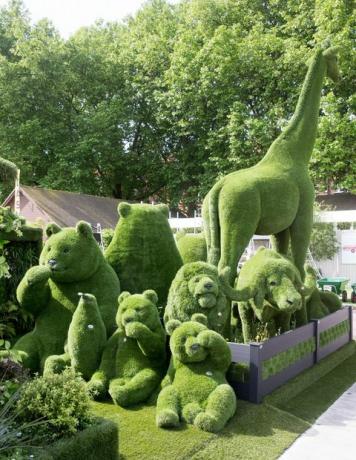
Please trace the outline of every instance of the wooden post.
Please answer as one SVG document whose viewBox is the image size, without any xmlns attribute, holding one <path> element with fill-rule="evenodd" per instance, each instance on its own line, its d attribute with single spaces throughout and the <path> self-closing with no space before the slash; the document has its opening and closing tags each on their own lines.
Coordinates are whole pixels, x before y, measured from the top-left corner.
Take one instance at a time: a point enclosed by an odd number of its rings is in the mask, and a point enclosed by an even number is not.
<svg viewBox="0 0 356 460">
<path fill-rule="evenodd" d="M 19 215 L 20 215 L 21 208 L 20 205 L 20 169 L 17 169 L 17 173 L 15 181 L 15 186 L 14 205 L 14 212 Z"/>
</svg>

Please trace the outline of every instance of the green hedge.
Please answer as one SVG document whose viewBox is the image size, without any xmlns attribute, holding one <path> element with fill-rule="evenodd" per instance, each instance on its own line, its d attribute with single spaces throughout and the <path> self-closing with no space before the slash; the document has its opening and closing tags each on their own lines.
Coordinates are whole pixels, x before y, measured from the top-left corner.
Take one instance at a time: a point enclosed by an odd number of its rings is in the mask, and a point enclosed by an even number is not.
<svg viewBox="0 0 356 460">
<path fill-rule="evenodd" d="M 62 439 L 56 442 L 35 456 L 38 460 L 118 460 L 119 445 L 118 426 L 115 422 L 104 419 L 99 419 L 96 425 L 91 426 L 71 437 Z"/>
</svg>

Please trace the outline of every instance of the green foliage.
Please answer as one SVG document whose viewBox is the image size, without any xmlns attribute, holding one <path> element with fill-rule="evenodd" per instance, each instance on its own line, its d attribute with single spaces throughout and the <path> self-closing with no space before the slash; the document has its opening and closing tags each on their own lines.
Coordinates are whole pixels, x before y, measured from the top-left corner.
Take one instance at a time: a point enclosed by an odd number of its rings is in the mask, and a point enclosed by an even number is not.
<svg viewBox="0 0 356 460">
<path fill-rule="evenodd" d="M 47 422 L 46 428 L 51 434 L 52 440 L 62 436 L 71 435 L 84 428 L 92 421 L 92 417 L 90 413 L 90 398 L 83 380 L 71 369 L 65 369 L 62 374 L 54 374 L 36 378 L 29 382 L 25 383 L 21 391 L 21 395 L 17 403 L 17 409 L 19 412 L 22 420 L 29 422 L 39 419 Z"/>
<path fill-rule="evenodd" d="M 102 230 L 102 238 L 104 250 L 106 250 L 111 242 L 113 238 L 114 234 L 114 230 L 108 228 Z"/>
<path fill-rule="evenodd" d="M 320 260 L 331 259 L 336 255 L 339 249 L 339 245 L 334 227 L 332 223 L 328 223 L 316 222 L 313 226 L 311 235 L 310 246 L 310 250 L 313 256 L 316 260 Z"/>
<path fill-rule="evenodd" d="M 260 159 L 292 114 L 304 70 L 303 64 L 311 55 L 311 49 L 329 37 L 333 45 L 341 45 L 340 62 L 343 77 L 337 89 L 327 85 L 321 101 L 322 112 L 311 171 L 316 187 L 323 191 L 327 186 L 355 188 L 355 166 L 351 159 L 354 134 L 352 126 L 355 73 L 352 30 L 354 15 L 351 0 L 313 0 L 260 2 L 200 0 L 183 1 L 171 6 L 166 0 L 148 1 L 134 17 L 120 23 L 102 23 L 80 30 L 67 40 L 63 40 L 46 19 L 32 25 L 21 2 L 14 2 L 0 10 L 0 144 L 2 155 L 15 161 L 21 169 L 24 183 L 138 200 L 156 196 L 162 201 L 176 204 L 181 200 L 188 212 L 207 192 L 215 179 L 234 170 L 253 165 Z"/>
</svg>

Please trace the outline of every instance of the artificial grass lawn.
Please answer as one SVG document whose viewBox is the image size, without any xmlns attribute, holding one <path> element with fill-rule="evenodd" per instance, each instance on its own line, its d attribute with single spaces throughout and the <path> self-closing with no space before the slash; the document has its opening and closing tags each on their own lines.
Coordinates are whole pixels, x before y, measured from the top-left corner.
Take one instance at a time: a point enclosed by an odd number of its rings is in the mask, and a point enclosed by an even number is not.
<svg viewBox="0 0 356 460">
<path fill-rule="evenodd" d="M 223 431 L 218 434 L 205 433 L 191 426 L 175 430 L 158 429 L 155 424 L 155 406 L 140 406 L 133 409 L 123 409 L 108 403 L 94 403 L 94 410 L 96 414 L 119 422 L 120 440 L 120 460 L 127 460 L 231 460 L 268 460 L 276 459 L 323 412 L 350 386 L 356 381 L 356 358 L 355 343 L 351 343 L 302 374 L 267 397 L 262 404 L 258 405 L 239 400 L 236 414 Z"/>
</svg>

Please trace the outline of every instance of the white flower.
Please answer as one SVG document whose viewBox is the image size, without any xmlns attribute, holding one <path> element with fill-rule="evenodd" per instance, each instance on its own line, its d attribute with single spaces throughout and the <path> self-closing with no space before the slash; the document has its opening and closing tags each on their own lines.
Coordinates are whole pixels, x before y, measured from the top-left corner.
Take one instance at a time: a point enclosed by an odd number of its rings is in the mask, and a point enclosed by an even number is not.
<svg viewBox="0 0 356 460">
<path fill-rule="evenodd" d="M 90 324 L 86 327 L 90 330 L 94 329 L 94 325 Z"/>
<path fill-rule="evenodd" d="M 213 372 L 211 371 L 207 371 L 206 374 L 208 376 L 212 376 L 213 374 Z"/>
</svg>

